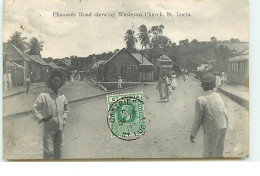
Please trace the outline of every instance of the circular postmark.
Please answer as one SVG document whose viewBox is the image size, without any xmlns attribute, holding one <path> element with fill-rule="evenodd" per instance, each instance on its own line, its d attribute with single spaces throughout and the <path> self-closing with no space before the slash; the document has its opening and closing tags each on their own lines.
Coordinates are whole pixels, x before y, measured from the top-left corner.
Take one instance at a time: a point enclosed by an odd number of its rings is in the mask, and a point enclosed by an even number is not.
<svg viewBox="0 0 260 176">
<path fill-rule="evenodd" d="M 121 95 L 117 97 L 109 97 L 107 98 L 112 100 L 108 101 L 109 105 L 109 108 L 107 118 L 107 123 L 109 128 L 111 132 L 111 137 L 116 137 L 123 140 L 129 141 L 139 139 L 140 135 L 144 135 L 146 132 L 145 120 L 143 106 L 142 96 L 139 92 L 139 94 L 127 94 L 123 96 Z"/>
</svg>

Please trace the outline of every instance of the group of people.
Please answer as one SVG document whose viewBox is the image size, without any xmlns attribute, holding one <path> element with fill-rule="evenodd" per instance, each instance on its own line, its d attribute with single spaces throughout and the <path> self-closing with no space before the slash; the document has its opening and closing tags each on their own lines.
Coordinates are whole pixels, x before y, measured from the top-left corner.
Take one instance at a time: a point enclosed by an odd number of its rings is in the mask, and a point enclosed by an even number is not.
<svg viewBox="0 0 260 176">
<path fill-rule="evenodd" d="M 205 73 L 201 79 L 201 85 L 205 93 L 196 100 L 195 110 L 195 114 L 190 134 L 190 141 L 195 144 L 195 138 L 201 126 L 204 131 L 204 142 L 203 140 L 204 148 L 203 157 L 223 157 L 224 144 L 228 123 L 228 115 L 222 98 L 214 89 L 216 85 L 216 75 L 209 73 Z M 47 92 L 41 93 L 36 100 L 33 107 L 34 113 L 40 123 L 43 123 L 43 143 L 44 159 L 57 159 L 61 158 L 63 133 L 62 132 L 66 122 L 69 112 L 68 103 L 64 94 L 58 90 L 66 83 L 66 79 L 63 73 L 58 69 L 54 69 L 48 73 L 45 80 L 46 86 L 50 88 Z M 159 89 L 161 101 L 170 101 L 170 94 L 177 88 L 176 76 L 173 72 L 169 78 L 165 73 L 160 78 L 157 88 Z"/>
<path fill-rule="evenodd" d="M 167 76 L 164 72 L 162 75 L 159 79 L 158 86 L 157 84 L 157 89 L 159 89 L 160 98 L 161 102 L 167 102 L 171 101 L 171 95 L 176 88 L 177 86 L 176 76 L 174 72 L 171 72 L 173 73 L 169 76 Z"/>
<path fill-rule="evenodd" d="M 79 74 L 75 74 L 73 72 L 70 76 L 70 84 L 73 85 L 74 85 L 74 79 L 76 79 L 82 81 L 83 81 L 84 78 L 83 75 Z"/>
<path fill-rule="evenodd" d="M 195 107 L 195 113 L 193 123 L 190 134 L 190 141 L 195 144 L 195 137 L 201 126 L 204 131 L 204 142 L 203 140 L 204 148 L 203 157 L 208 158 L 219 157 L 223 157 L 224 148 L 224 144 L 228 123 L 228 114 L 223 100 L 217 92 L 218 89 L 221 85 L 221 80 L 219 76 L 213 73 L 204 73 L 201 78 L 201 85 L 205 93 L 197 99 Z M 171 100 L 171 95 L 173 90 L 177 87 L 176 76 L 173 71 L 172 76 L 168 77 L 165 73 L 159 78 L 159 82 L 157 86 L 159 90 L 160 95 L 160 99 L 163 103 Z"/>
</svg>

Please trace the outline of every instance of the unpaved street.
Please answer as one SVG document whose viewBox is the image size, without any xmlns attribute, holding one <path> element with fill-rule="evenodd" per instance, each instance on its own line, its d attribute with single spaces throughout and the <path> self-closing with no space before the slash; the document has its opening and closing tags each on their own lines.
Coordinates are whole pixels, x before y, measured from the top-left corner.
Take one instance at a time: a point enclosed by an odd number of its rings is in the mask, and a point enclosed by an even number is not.
<svg viewBox="0 0 260 176">
<path fill-rule="evenodd" d="M 198 80 L 191 78 L 187 81 L 178 80 L 178 86 L 172 96 L 171 102 L 163 103 L 159 102 L 159 94 L 155 84 L 139 87 L 126 92 L 144 92 L 144 102 L 147 130 L 147 134 L 134 141 L 124 141 L 117 138 L 111 139 L 109 129 L 107 123 L 107 107 L 106 96 L 104 96 L 70 104 L 70 117 L 64 130 L 64 141 L 63 154 L 62 158 L 66 159 L 101 158 L 187 158 L 202 157 L 203 145 L 202 146 L 203 132 L 201 129 L 196 137 L 196 144 L 190 143 L 189 138 L 191 126 L 193 121 L 194 107 L 196 98 L 203 93 L 202 89 Z M 4 139 L 4 157 L 7 159 L 42 159 L 42 128 L 36 121 L 32 114 L 26 116 L 5 118 L 3 121 Z M 225 156 L 231 156 L 244 157 L 249 154 L 247 153 L 248 131 L 248 111 L 227 97 L 222 95 L 227 107 L 228 112 L 230 116 L 225 146 Z M 74 90 L 68 90 L 69 94 Z"/>
</svg>

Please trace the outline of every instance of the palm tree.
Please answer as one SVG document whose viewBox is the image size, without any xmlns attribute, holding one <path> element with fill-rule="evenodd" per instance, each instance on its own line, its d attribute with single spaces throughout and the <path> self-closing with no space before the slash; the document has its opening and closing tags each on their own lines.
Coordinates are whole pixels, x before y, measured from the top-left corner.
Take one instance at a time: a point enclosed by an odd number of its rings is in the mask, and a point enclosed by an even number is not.
<svg viewBox="0 0 260 176">
<path fill-rule="evenodd" d="M 29 49 L 28 54 L 31 55 L 40 55 L 40 53 L 43 49 L 42 50 L 43 46 L 43 41 L 38 41 L 38 39 L 34 37 L 29 41 L 29 43 L 27 45 Z"/>
<path fill-rule="evenodd" d="M 150 30 L 149 29 L 149 33 L 151 33 L 156 36 L 158 36 L 158 35 L 163 33 L 164 25 L 160 25 L 158 26 L 157 24 L 156 26 L 152 26 Z"/>
<path fill-rule="evenodd" d="M 134 34 L 135 32 L 134 30 L 128 29 L 126 32 L 125 37 L 124 35 L 124 39 L 126 42 L 126 48 L 130 51 L 134 51 L 136 50 L 135 45 L 135 44 L 137 41 L 137 39 Z"/>
<path fill-rule="evenodd" d="M 139 32 L 138 37 L 140 42 L 142 46 L 142 51 L 143 49 L 143 48 L 147 46 L 150 42 L 150 38 L 148 37 L 150 37 L 148 33 L 147 27 L 144 25 L 142 25 L 138 28 Z M 142 85 L 143 83 L 143 54 L 142 56 Z"/>
<path fill-rule="evenodd" d="M 8 43 L 10 43 L 14 45 L 23 52 L 27 49 L 26 48 L 27 43 L 25 42 L 26 38 L 27 37 L 21 37 L 21 32 L 16 31 L 11 37 L 8 41 Z"/>
<path fill-rule="evenodd" d="M 142 51 L 144 46 L 145 48 L 150 42 L 150 37 L 148 33 L 147 27 L 145 25 L 141 25 L 138 29 L 139 30 L 138 37 L 139 40 L 142 46 Z"/>
</svg>

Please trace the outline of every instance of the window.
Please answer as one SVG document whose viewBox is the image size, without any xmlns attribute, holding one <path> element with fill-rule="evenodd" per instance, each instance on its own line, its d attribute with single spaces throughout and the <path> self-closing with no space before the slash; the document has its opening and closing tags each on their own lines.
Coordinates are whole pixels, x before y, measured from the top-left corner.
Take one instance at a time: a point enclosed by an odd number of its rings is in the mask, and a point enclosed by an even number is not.
<svg viewBox="0 0 260 176">
<path fill-rule="evenodd" d="M 131 65 L 130 70 L 131 73 L 136 73 L 137 71 L 137 66 L 135 65 Z"/>
<path fill-rule="evenodd" d="M 117 73 L 117 66 L 113 65 L 113 73 Z"/>
</svg>

